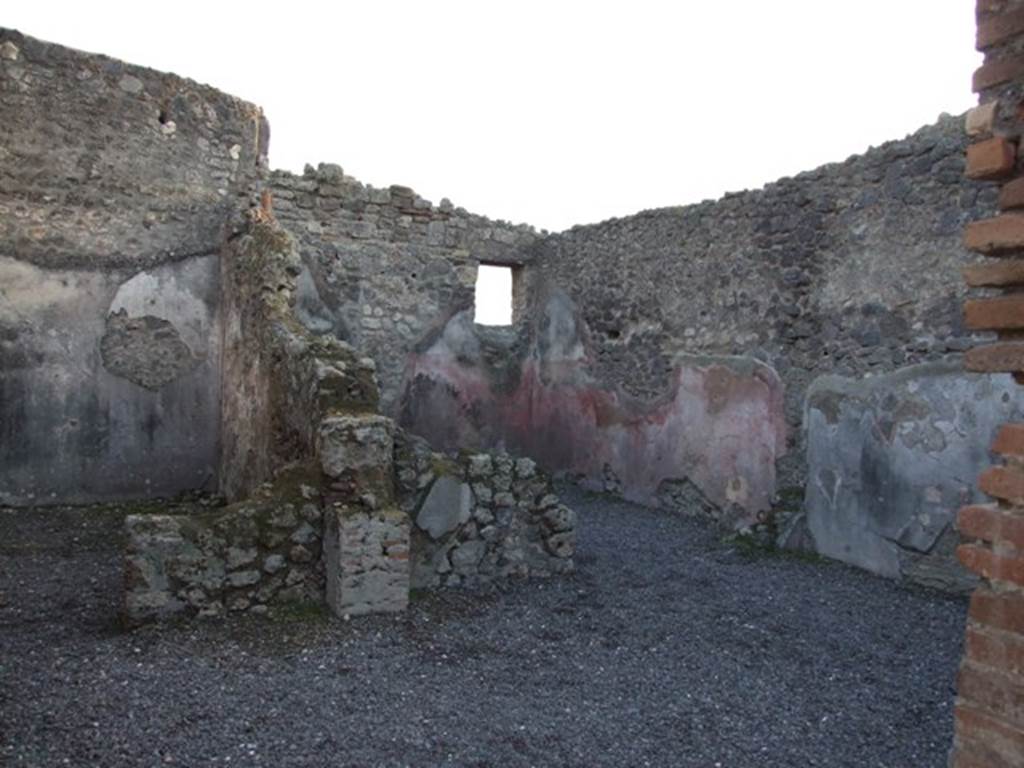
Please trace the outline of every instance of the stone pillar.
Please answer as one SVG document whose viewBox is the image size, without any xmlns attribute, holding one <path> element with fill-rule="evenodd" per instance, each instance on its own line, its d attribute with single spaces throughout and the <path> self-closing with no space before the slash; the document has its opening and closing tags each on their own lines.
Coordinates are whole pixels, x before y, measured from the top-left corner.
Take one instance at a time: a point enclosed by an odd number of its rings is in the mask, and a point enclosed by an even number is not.
<svg viewBox="0 0 1024 768">
<path fill-rule="evenodd" d="M 326 590 L 327 603 L 335 614 L 343 617 L 371 613 L 400 611 L 407 608 L 410 576 L 409 559 L 410 524 L 408 516 L 399 509 L 376 510 L 339 506 L 328 511 L 324 553 L 327 577 Z"/>
<path fill-rule="evenodd" d="M 950 764 L 956 768 L 1007 768 L 1024 765 L 1024 423 L 1002 426 L 991 449 L 1003 462 L 980 475 L 979 488 L 995 500 L 991 504 L 968 506 L 960 511 L 958 521 L 964 542 L 957 551 L 961 561 L 984 579 L 971 598 L 964 655 L 959 675 L 954 747 Z M 966 247 L 992 259 L 966 268 L 963 273 L 970 287 L 1002 290 L 1004 294 L 969 300 L 965 305 L 965 321 L 973 331 L 995 331 L 997 340 L 968 351 L 965 364 L 972 371 L 1012 373 L 1024 384 L 1024 255 L 1024 175 L 1020 158 L 1024 100 L 1024 0 L 977 0 L 977 47 L 985 53 L 985 63 L 974 73 L 974 87 L 981 104 L 968 115 L 966 129 L 972 140 L 967 153 L 967 176 L 1002 183 L 997 216 L 970 224 L 965 234 Z"/>
<path fill-rule="evenodd" d="M 398 611 L 407 607 L 410 582 L 409 552 L 410 546 L 410 522 L 407 514 L 394 506 L 393 460 L 394 446 L 394 424 L 390 419 L 374 413 L 352 413 L 329 416 L 320 425 L 317 448 L 322 470 L 327 479 L 327 502 L 324 547 L 327 603 L 335 614 L 343 617 L 368 613 Z"/>
</svg>

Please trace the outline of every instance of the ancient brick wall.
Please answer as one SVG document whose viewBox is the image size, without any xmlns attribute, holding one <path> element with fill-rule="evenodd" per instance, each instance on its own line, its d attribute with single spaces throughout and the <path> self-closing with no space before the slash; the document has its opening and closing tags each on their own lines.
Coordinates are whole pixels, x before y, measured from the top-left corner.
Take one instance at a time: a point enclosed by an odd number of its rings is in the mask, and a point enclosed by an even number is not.
<svg viewBox="0 0 1024 768">
<path fill-rule="evenodd" d="M 220 322 L 219 251 L 252 202 L 264 159 L 266 130 L 256 107 L 192 81 L 28 38 L 0 28 L 0 302 L 0 503 L 18 504 L 159 496 L 197 488 L 216 489 L 219 457 Z"/>
<path fill-rule="evenodd" d="M 964 657 L 958 680 L 955 747 L 951 764 L 956 768 L 1007 768 L 1024 764 L 1024 424 L 1016 423 L 1002 427 L 991 446 L 997 465 L 980 474 L 979 487 L 995 501 L 988 504 L 966 506 L 960 511 L 959 522 L 965 541 L 958 550 L 962 562 L 983 579 L 971 600 Z M 977 0 L 977 48 L 985 53 L 985 63 L 974 73 L 974 86 L 981 104 L 969 114 L 967 125 L 972 142 L 968 149 L 966 173 L 969 177 L 1000 182 L 998 214 L 967 227 L 964 244 L 986 257 L 964 270 L 964 278 L 977 294 L 963 306 L 967 324 L 971 329 L 995 331 L 999 339 L 971 350 L 966 359 L 968 369 L 985 372 L 1012 372 L 1020 383 L 1024 367 L 1024 296 L 1019 291 L 1024 280 L 1024 174 L 1020 158 L 1024 96 L 1024 4 L 1018 0 Z"/>
</svg>

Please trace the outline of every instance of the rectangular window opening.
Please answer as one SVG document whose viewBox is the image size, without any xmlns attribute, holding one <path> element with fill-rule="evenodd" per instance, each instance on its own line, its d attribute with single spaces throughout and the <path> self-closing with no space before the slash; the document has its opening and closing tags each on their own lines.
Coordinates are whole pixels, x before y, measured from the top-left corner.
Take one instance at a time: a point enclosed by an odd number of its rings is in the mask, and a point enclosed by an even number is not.
<svg viewBox="0 0 1024 768">
<path fill-rule="evenodd" d="M 473 319 L 476 324 L 490 326 L 511 326 L 513 322 L 513 272 L 512 267 L 480 264 L 478 270 L 474 299 L 475 314 Z"/>
</svg>

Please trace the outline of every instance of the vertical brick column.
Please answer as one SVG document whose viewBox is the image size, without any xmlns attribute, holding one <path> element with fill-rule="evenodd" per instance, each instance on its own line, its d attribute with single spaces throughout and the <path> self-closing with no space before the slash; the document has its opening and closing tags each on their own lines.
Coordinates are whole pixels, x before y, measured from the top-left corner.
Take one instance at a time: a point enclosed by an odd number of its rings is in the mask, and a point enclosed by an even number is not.
<svg viewBox="0 0 1024 768">
<path fill-rule="evenodd" d="M 957 551 L 961 561 L 984 580 L 971 599 L 964 656 L 959 674 L 954 747 L 950 764 L 956 768 L 1007 768 L 1024 766 L 1024 423 L 1002 426 L 991 449 L 1001 463 L 981 474 L 978 487 L 995 501 L 961 509 L 958 520 L 964 542 Z M 972 330 L 995 332 L 997 339 L 968 351 L 965 362 L 970 371 L 1011 373 L 1024 384 L 1024 165 L 1021 161 L 1021 137 L 1024 127 L 1024 0 L 977 0 L 977 48 L 985 53 L 985 62 L 974 74 L 973 84 L 981 104 L 969 113 L 965 127 L 973 143 L 968 147 L 966 172 L 969 177 L 1001 183 L 998 214 L 967 226 L 965 245 L 988 259 L 963 270 L 967 284 L 985 293 L 965 303 L 965 321 Z"/>
</svg>

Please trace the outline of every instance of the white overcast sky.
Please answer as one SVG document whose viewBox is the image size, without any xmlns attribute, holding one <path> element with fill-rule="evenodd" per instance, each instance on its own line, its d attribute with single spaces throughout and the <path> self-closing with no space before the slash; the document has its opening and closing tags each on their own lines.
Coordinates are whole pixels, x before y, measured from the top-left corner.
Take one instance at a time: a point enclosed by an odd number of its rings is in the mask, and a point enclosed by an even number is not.
<svg viewBox="0 0 1024 768">
<path fill-rule="evenodd" d="M 378 186 L 405 184 L 436 203 L 443 197 L 477 213 L 554 230 L 651 208 L 699 201 L 797 173 L 907 134 L 944 112 L 959 113 L 974 104 L 969 78 L 981 59 L 973 50 L 973 0 L 677 0 L 457 2 L 453 0 L 277 2 L 209 0 L 165 3 L 84 1 L 7 0 L 0 9 L 0 24 L 41 38 L 191 77 L 261 105 L 271 121 L 271 166 L 301 171 L 304 163 L 336 162 L 362 181 Z"/>
</svg>

